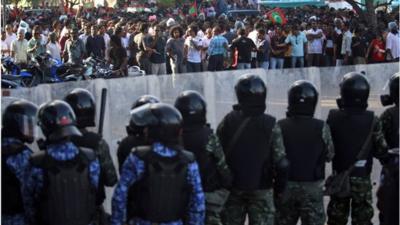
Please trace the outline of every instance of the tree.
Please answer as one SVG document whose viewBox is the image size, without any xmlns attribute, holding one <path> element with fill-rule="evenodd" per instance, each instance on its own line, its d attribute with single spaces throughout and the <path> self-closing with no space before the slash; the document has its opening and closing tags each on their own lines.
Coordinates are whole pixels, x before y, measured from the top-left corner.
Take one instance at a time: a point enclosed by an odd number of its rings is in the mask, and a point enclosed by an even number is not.
<svg viewBox="0 0 400 225">
<path fill-rule="evenodd" d="M 79 4 L 80 2 L 80 0 L 65 0 L 65 2 L 66 6 L 70 9 L 73 9 L 74 6 Z"/>
<path fill-rule="evenodd" d="M 365 21 L 368 27 L 374 32 L 376 32 L 378 27 L 377 18 L 377 14 L 376 16 L 375 10 L 380 7 L 386 7 L 386 10 L 389 5 L 391 5 L 393 0 L 387 1 L 383 3 L 381 3 L 377 2 L 375 5 L 373 0 L 366 0 L 365 3 L 360 3 L 354 0 L 345 0 L 346 2 L 350 4 L 357 13 L 359 16 L 361 20 Z M 364 11 L 362 8 L 363 6 L 365 9 Z"/>
</svg>

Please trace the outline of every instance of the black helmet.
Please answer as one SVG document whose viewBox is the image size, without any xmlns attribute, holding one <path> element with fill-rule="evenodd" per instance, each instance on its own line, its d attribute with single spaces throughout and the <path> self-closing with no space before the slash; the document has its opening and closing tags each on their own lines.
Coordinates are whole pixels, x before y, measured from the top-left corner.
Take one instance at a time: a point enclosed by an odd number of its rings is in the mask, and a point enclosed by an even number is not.
<svg viewBox="0 0 400 225">
<path fill-rule="evenodd" d="M 288 92 L 288 116 L 295 115 L 299 115 L 314 116 L 315 109 L 318 99 L 318 93 L 314 85 L 306 80 L 300 80 L 293 83 Z"/>
<path fill-rule="evenodd" d="M 76 119 L 77 127 L 82 128 L 87 127 L 91 127 L 95 126 L 95 115 L 96 107 L 93 95 L 87 90 L 81 88 L 77 88 L 73 90 L 68 94 L 67 95 L 64 100 L 70 105 L 74 112 L 76 116 Z"/>
<path fill-rule="evenodd" d="M 242 75 L 235 86 L 235 90 L 238 101 L 241 106 L 265 106 L 266 95 L 267 89 L 264 82 L 263 81 L 259 76 L 250 74 L 245 74 L 247 75 Z"/>
<path fill-rule="evenodd" d="M 187 90 L 189 91 L 183 91 L 177 98 L 175 102 L 175 107 L 179 110 L 183 117 L 183 120 L 184 124 L 205 124 L 206 122 L 206 103 L 204 99 L 201 95 L 201 94 L 197 92 L 192 90 Z"/>
<path fill-rule="evenodd" d="M 153 141 L 159 141 L 165 144 L 169 145 L 173 145 L 178 144 L 179 140 L 180 133 L 182 121 L 182 117 L 178 110 L 172 106 L 168 104 L 162 103 L 150 103 L 136 108 L 131 111 L 131 121 L 138 126 L 148 128 L 148 137 Z"/>
<path fill-rule="evenodd" d="M 158 103 L 161 101 L 158 98 L 152 95 L 143 95 L 141 96 L 137 99 L 136 100 L 133 104 L 131 108 L 132 109 L 133 109 L 148 103 Z"/>
<path fill-rule="evenodd" d="M 131 108 L 131 110 L 132 110 L 146 104 L 151 103 L 158 103 L 160 102 L 158 98 L 154 96 L 150 95 L 142 95 L 144 96 L 140 96 L 133 104 Z M 139 126 L 135 123 L 135 119 L 131 117 L 131 118 L 127 127 L 126 125 L 126 130 L 129 136 L 130 135 L 139 136 L 143 136 L 143 128 L 145 127 Z"/>
<path fill-rule="evenodd" d="M 339 108 L 355 108 L 366 109 L 368 106 L 367 100 L 368 101 L 370 86 L 366 78 L 362 74 L 355 72 L 350 72 L 344 76 L 340 84 L 340 92 L 341 98 L 337 100 Z"/>
<path fill-rule="evenodd" d="M 392 75 L 389 81 L 389 95 L 381 95 L 381 101 L 383 106 L 385 106 L 393 104 L 399 105 L 399 81 L 400 73 L 395 73 L 397 74 Z"/>
<path fill-rule="evenodd" d="M 71 107 L 65 101 L 59 100 L 55 100 L 44 104 L 40 107 L 38 114 L 38 123 L 42 130 L 48 141 L 53 142 L 58 141 L 70 136 L 81 136 L 81 132 L 77 129 L 75 115 Z"/>
<path fill-rule="evenodd" d="M 2 122 L 2 133 L 3 137 L 12 137 L 17 138 L 25 142 L 31 143 L 34 141 L 36 121 L 37 107 L 35 104 L 26 100 L 16 100 L 6 107 L 3 115 Z"/>
</svg>

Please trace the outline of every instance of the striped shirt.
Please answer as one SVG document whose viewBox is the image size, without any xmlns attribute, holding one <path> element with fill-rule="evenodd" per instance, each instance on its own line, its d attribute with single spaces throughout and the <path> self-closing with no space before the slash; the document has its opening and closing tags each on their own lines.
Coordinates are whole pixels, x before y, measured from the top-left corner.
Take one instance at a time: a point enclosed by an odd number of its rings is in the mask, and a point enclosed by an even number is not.
<svg viewBox="0 0 400 225">
<path fill-rule="evenodd" d="M 208 49 L 208 54 L 209 56 L 216 55 L 225 54 L 226 52 L 225 45 L 228 45 L 228 42 L 226 38 L 220 35 L 216 35 L 218 36 L 214 36 L 211 40 Z"/>
</svg>

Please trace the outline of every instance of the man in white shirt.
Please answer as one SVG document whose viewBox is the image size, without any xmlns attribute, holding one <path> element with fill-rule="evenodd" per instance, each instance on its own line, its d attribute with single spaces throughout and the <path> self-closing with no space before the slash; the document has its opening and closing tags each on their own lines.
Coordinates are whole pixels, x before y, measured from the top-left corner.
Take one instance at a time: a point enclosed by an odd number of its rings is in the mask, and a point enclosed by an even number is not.
<svg viewBox="0 0 400 225">
<path fill-rule="evenodd" d="M 24 29 L 20 29 L 18 32 L 18 39 L 13 41 L 11 45 L 11 56 L 13 57 L 14 61 L 14 63 L 19 64 L 26 64 L 28 59 L 28 42 L 25 38 L 24 40 L 25 34 Z"/>
<path fill-rule="evenodd" d="M 203 71 L 207 70 L 208 66 L 207 51 L 212 38 L 212 28 L 207 28 L 205 37 L 201 40 L 203 40 L 203 46 L 201 58 L 202 58 L 202 63 Z"/>
<path fill-rule="evenodd" d="M 349 63 L 349 58 L 351 55 L 351 50 L 352 34 L 349 29 L 349 23 L 345 22 L 343 25 L 343 37 L 342 44 L 341 53 L 343 56 L 343 60 L 344 65 L 348 65 Z"/>
<path fill-rule="evenodd" d="M 5 26 L 6 34 L 6 39 L 4 41 L 7 46 L 7 52 L 5 53 L 9 54 L 9 50 L 11 49 L 11 44 L 15 39 L 16 41 L 17 37 L 15 33 L 13 33 L 12 28 L 12 26 L 8 24 Z"/>
<path fill-rule="evenodd" d="M 320 60 L 322 56 L 323 48 L 323 42 L 325 38 L 322 29 L 317 28 L 317 22 L 314 20 L 312 20 L 311 25 L 312 28 L 306 32 L 306 36 L 308 41 L 308 45 L 307 52 L 308 53 L 307 58 L 307 66 L 314 66 L 319 67 L 320 65 Z"/>
<path fill-rule="evenodd" d="M 388 60 L 391 61 L 398 62 L 400 57 L 400 39 L 398 27 L 396 23 L 394 22 L 390 22 L 389 25 L 390 32 L 388 34 L 386 38 L 386 49 L 388 57 Z"/>
<path fill-rule="evenodd" d="M 190 26 L 188 30 L 189 34 L 190 34 L 186 39 L 184 45 L 184 56 L 187 62 L 187 72 L 201 72 L 201 51 L 203 47 L 203 44 L 201 39 L 197 37 L 197 26 Z"/>
<path fill-rule="evenodd" d="M 86 46 L 87 38 L 90 36 L 91 32 L 91 26 L 90 24 L 86 24 L 84 29 L 84 33 L 79 36 L 79 39 L 82 40 L 82 41 L 84 45 L 85 46 Z"/>
</svg>

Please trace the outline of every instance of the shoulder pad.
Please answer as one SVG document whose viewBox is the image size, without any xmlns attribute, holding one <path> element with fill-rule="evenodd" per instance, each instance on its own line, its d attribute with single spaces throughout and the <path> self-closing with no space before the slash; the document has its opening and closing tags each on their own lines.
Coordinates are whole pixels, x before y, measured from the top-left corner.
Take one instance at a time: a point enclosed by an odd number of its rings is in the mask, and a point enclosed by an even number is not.
<svg viewBox="0 0 400 225">
<path fill-rule="evenodd" d="M 195 161 L 195 157 L 193 153 L 185 150 L 181 150 L 181 154 L 183 159 L 185 163 L 191 163 Z"/>
<path fill-rule="evenodd" d="M 265 122 L 272 125 L 272 127 L 274 126 L 276 122 L 276 118 L 268 114 L 264 114 L 264 118 Z"/>
<path fill-rule="evenodd" d="M 375 113 L 372 111 L 368 110 L 365 112 L 371 116 L 374 116 L 375 118 Z"/>
<path fill-rule="evenodd" d="M 140 159 L 144 159 L 148 153 L 152 151 L 152 146 L 148 145 L 146 146 L 139 146 L 135 147 L 132 149 L 132 153 L 139 157 Z"/>
<path fill-rule="evenodd" d="M 80 147 L 79 149 L 83 156 L 85 156 L 87 160 L 88 159 L 90 161 L 92 161 L 96 159 L 96 152 L 95 154 L 94 150 L 88 148 Z"/>
<path fill-rule="evenodd" d="M 29 160 L 32 165 L 36 167 L 43 167 L 44 165 L 44 160 L 47 154 L 46 151 L 38 151 L 40 152 L 36 152 L 32 154 Z"/>
</svg>

